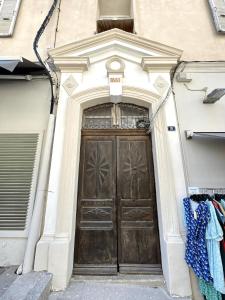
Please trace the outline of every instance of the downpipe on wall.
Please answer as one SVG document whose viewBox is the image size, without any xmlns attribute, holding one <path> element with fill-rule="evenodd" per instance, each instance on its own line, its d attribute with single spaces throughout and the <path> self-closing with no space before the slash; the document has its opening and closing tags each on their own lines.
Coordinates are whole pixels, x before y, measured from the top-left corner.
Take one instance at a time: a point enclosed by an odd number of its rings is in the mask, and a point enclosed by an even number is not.
<svg viewBox="0 0 225 300">
<path fill-rule="evenodd" d="M 25 251 L 24 260 L 22 265 L 20 265 L 16 272 L 18 274 L 23 274 L 31 272 L 33 268 L 36 245 L 40 237 L 41 230 L 42 224 L 42 218 L 47 191 L 48 184 L 48 180 L 50 165 L 55 123 L 54 108 L 56 97 L 54 94 L 54 82 L 49 70 L 45 63 L 43 61 L 38 51 L 38 45 L 39 41 L 49 22 L 55 10 L 59 0 L 53 0 L 52 4 L 45 18 L 36 34 L 33 44 L 33 49 L 39 62 L 45 69 L 50 82 L 51 92 L 50 114 L 46 136 L 44 150 L 42 156 L 41 169 L 40 167 L 39 178 L 36 193 L 35 202 L 30 226 L 29 230 L 27 243 Z M 58 82 L 55 87 L 55 95 L 57 92 Z"/>
<path fill-rule="evenodd" d="M 52 146 L 53 140 L 55 121 L 55 116 L 50 113 L 44 148 L 39 176 L 35 202 L 31 221 L 25 253 L 23 265 L 17 270 L 17 274 L 24 274 L 33 271 L 34 256 L 37 243 L 40 237 L 42 222 L 42 216 L 44 208 L 44 205 L 46 197 L 48 185 L 48 180 L 51 157 Z"/>
</svg>

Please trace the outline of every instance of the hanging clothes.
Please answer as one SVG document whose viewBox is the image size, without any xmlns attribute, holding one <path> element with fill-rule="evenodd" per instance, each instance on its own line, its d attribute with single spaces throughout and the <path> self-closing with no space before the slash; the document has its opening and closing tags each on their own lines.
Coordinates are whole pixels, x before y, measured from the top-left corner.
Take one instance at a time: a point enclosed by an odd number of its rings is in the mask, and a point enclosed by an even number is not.
<svg viewBox="0 0 225 300">
<path fill-rule="evenodd" d="M 202 279 L 199 279 L 199 287 L 201 294 L 205 296 L 206 300 L 222 300 L 222 297 L 220 292 L 216 291 L 212 283 L 209 283 Z"/>
<path fill-rule="evenodd" d="M 223 199 L 221 199 L 220 202 L 224 209 L 225 211 L 225 200 Z"/>
<path fill-rule="evenodd" d="M 220 250 L 220 243 L 223 239 L 223 232 L 221 227 L 218 221 L 216 213 L 213 204 L 209 201 L 207 199 L 206 204 L 208 205 L 210 213 L 210 219 L 207 225 L 206 230 L 206 240 L 208 255 L 209 265 L 210 269 L 210 273 L 213 279 L 213 285 L 217 291 L 218 291 L 223 294 L 225 294 L 225 287 L 224 274 L 223 267 Z"/>
<path fill-rule="evenodd" d="M 225 209 L 225 201 L 221 199 L 224 198 L 224 195 L 221 195 L 217 194 L 215 198 L 218 200 L 212 202 L 215 208 L 215 210 L 217 217 L 219 223 L 223 231 L 223 239 L 220 243 L 220 251 L 223 267 L 223 271 L 225 275 L 225 222 L 225 218 L 220 208 L 222 207 L 218 205 L 220 203 Z M 222 300 L 225 300 L 225 294 L 222 294 Z"/>
<path fill-rule="evenodd" d="M 185 259 L 187 263 L 194 271 L 198 278 L 202 278 L 207 282 L 212 282 L 212 278 L 210 272 L 205 236 L 206 232 L 206 227 L 209 221 L 210 217 L 210 213 L 208 205 L 204 202 L 200 202 L 196 210 L 194 212 L 191 207 L 191 199 L 186 197 L 183 201 L 185 214 L 187 233 Z"/>
</svg>

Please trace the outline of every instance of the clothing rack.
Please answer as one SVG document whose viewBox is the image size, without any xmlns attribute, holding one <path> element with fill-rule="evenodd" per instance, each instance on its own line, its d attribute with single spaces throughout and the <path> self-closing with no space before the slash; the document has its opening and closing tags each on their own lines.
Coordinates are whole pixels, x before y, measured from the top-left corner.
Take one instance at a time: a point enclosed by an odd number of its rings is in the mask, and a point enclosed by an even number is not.
<svg viewBox="0 0 225 300">
<path fill-rule="evenodd" d="M 199 188 L 199 194 L 207 194 L 211 195 L 218 194 L 225 194 L 225 188 Z"/>
</svg>

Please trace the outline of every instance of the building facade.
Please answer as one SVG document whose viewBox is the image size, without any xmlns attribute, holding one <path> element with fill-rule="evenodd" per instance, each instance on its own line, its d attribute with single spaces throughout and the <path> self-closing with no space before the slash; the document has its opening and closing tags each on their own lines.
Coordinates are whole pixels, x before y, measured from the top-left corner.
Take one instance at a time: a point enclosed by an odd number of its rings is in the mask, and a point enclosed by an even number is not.
<svg viewBox="0 0 225 300">
<path fill-rule="evenodd" d="M 0 166 L 0 265 L 21 265 L 21 272 L 46 270 L 53 273 L 53 290 L 65 289 L 73 273 L 85 274 L 146 273 L 163 273 L 170 294 L 176 296 L 191 296 L 195 299 L 202 299 L 197 290 L 196 280 L 184 261 L 185 233 L 183 218 L 182 199 L 191 192 L 225 192 L 225 147 L 224 138 L 225 126 L 223 93 L 225 78 L 225 46 L 223 13 L 225 6 L 222 0 L 209 0 L 186 1 L 181 4 L 179 0 L 103 1 L 64 1 L 1 0 L 0 5 Z M 32 43 L 53 2 L 56 6 L 38 44 Z M 35 46 L 48 69 L 39 63 L 34 51 Z M 50 85 L 49 72 L 53 80 Z"/>
</svg>

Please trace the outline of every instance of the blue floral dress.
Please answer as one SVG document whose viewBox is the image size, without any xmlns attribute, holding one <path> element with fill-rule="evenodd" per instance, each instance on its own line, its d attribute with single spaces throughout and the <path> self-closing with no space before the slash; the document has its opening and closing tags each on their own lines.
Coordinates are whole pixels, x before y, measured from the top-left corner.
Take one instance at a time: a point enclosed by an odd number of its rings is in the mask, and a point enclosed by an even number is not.
<svg viewBox="0 0 225 300">
<path fill-rule="evenodd" d="M 206 228 L 208 223 L 210 219 L 210 213 L 208 205 L 204 202 L 200 202 L 196 210 L 193 212 L 191 205 L 191 198 L 186 198 L 183 200 L 187 232 L 186 248 L 185 255 L 185 259 L 188 265 L 192 268 L 195 273 L 197 277 L 204 279 L 207 282 L 212 282 L 212 278 L 210 273 L 208 257 L 205 235 L 206 235 Z"/>
</svg>

